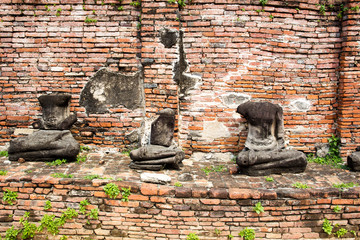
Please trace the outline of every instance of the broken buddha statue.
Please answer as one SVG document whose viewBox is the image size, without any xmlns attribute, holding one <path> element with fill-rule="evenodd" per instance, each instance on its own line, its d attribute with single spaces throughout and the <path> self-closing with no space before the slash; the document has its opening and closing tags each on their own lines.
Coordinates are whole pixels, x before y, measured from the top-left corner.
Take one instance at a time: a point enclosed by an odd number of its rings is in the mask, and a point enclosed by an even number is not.
<svg viewBox="0 0 360 240">
<path fill-rule="evenodd" d="M 130 165 L 130 168 L 136 169 L 149 170 L 161 170 L 164 168 L 178 169 L 180 168 L 179 164 L 181 163 L 185 156 L 183 151 L 172 144 L 173 137 L 174 133 L 175 121 L 175 112 L 171 109 L 167 108 L 159 112 L 159 116 L 151 125 L 150 144 L 142 147 L 138 149 L 131 151 L 130 158 L 133 160 Z"/>
<path fill-rule="evenodd" d="M 42 108 L 43 115 L 41 119 L 33 123 L 33 127 L 39 130 L 27 136 L 18 138 L 11 140 L 9 150 L 9 160 L 16 161 L 21 157 L 27 161 L 50 161 L 58 159 L 76 160 L 77 155 L 80 149 L 79 143 L 74 138 L 69 130 L 76 121 L 77 120 L 76 115 L 70 113 L 69 103 L 71 98 L 71 96 L 67 94 L 51 94 L 40 96 L 38 99 Z"/>
<path fill-rule="evenodd" d="M 266 102 L 247 102 L 238 106 L 237 113 L 241 114 L 247 121 L 248 125 L 248 133 L 244 148 L 238 155 L 236 161 L 240 169 L 240 172 L 248 175 L 257 176 L 285 173 L 297 173 L 302 172 L 305 170 L 307 163 L 305 154 L 299 151 L 285 148 L 284 139 L 284 132 L 283 113 L 282 109 L 279 105 Z"/>
</svg>

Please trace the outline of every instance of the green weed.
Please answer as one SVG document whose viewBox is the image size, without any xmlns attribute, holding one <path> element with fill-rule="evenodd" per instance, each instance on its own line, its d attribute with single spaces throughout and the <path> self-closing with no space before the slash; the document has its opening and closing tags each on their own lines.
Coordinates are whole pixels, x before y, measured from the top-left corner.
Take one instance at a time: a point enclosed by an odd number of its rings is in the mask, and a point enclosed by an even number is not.
<svg viewBox="0 0 360 240">
<path fill-rule="evenodd" d="M 107 183 L 109 184 L 106 184 L 104 188 L 103 188 L 105 192 L 109 197 L 114 199 L 118 196 L 120 192 L 119 188 L 116 184 L 112 183 Z"/>
<path fill-rule="evenodd" d="M 58 173 L 55 173 L 51 174 L 51 177 L 58 178 L 73 178 L 73 175 L 71 174 Z"/>
<path fill-rule="evenodd" d="M 241 232 L 240 230 L 239 236 L 243 237 L 244 240 L 253 240 L 255 237 L 255 231 L 254 229 L 250 229 L 247 228 L 243 229 Z"/>
<path fill-rule="evenodd" d="M 121 188 L 122 192 L 121 190 L 122 197 L 121 201 L 126 202 L 130 201 L 129 200 L 128 198 L 131 194 L 131 187 L 127 188 L 123 188 L 125 187 Z"/>
<path fill-rule="evenodd" d="M 254 211 L 258 214 L 265 212 L 264 211 L 264 209 L 261 203 L 262 202 L 257 202 L 255 206 L 254 208 L 253 206 L 253 211 Z"/>
<path fill-rule="evenodd" d="M 2 199 L 10 205 L 12 205 L 16 202 L 18 195 L 18 193 L 10 190 L 8 189 L 5 190 L 5 191 Z"/>
<path fill-rule="evenodd" d="M 292 186 L 299 189 L 306 189 L 310 187 L 306 184 L 300 183 L 301 182 L 297 182 L 292 185 Z"/>
</svg>

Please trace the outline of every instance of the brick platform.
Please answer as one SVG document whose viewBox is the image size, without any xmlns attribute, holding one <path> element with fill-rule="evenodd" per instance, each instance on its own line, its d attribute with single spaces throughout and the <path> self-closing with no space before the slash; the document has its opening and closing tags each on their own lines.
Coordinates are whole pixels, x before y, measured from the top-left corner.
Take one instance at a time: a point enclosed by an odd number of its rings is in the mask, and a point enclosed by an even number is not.
<svg viewBox="0 0 360 240">
<path fill-rule="evenodd" d="M 264 177 L 252 177 L 241 175 L 231 175 L 228 170 L 221 172 L 210 172 L 208 176 L 201 170 L 205 167 L 223 165 L 229 168 L 235 165 L 231 161 L 193 162 L 192 159 L 184 161 L 184 165 L 181 171 L 167 170 L 158 172 L 169 175 L 173 181 L 167 185 L 159 185 L 141 182 L 139 176 L 142 171 L 135 171 L 128 168 L 130 159 L 121 153 L 90 153 L 85 163 L 70 163 L 55 167 L 48 166 L 44 163 L 29 162 L 5 164 L 6 157 L 1 158 L 0 169 L 9 171 L 6 176 L 0 176 L 0 185 L 3 191 L 7 189 L 19 192 L 19 196 L 15 205 L 11 206 L 4 202 L 0 207 L 0 232 L 4 233 L 6 229 L 13 225 L 18 226 L 18 221 L 25 211 L 30 211 L 30 221 L 38 222 L 44 214 L 53 213 L 57 214 L 69 207 L 78 209 L 81 200 L 88 199 L 92 208 L 99 207 L 99 219 L 87 224 L 85 216 L 80 214 L 78 218 L 69 222 L 61 229 L 60 234 L 66 235 L 73 239 L 84 239 L 88 237 L 95 239 L 185 239 L 190 232 L 197 233 L 201 239 L 227 239 L 227 235 L 231 234 L 238 240 L 238 232 L 247 227 L 255 229 L 257 238 L 278 239 L 316 239 L 328 237 L 321 228 L 324 217 L 349 230 L 359 231 L 360 205 L 359 197 L 360 191 L 358 187 L 342 191 L 332 187 L 333 184 L 354 182 L 358 183 L 360 174 L 310 163 L 304 173 L 296 174 L 272 175 L 274 182 L 267 182 Z M 131 187 L 130 202 L 121 202 L 121 196 L 114 200 L 107 197 L 103 189 L 104 184 L 114 182 L 121 187 Z M 73 174 L 74 178 L 64 179 L 54 178 L 49 175 L 57 172 Z M 265 211 L 259 215 L 252 210 L 256 202 L 261 202 Z M 83 176 L 96 174 L 116 180 L 102 179 L 86 180 Z M 297 181 L 308 185 L 310 189 L 296 189 L 292 186 Z M 53 208 L 47 212 L 43 208 L 46 200 L 51 200 Z M 337 214 L 332 210 L 337 204 L 342 208 Z M 187 174 L 193 175 L 193 180 L 184 181 Z M 180 182 L 183 187 L 174 187 L 175 182 Z M 221 230 L 219 238 L 215 233 L 215 229 Z M 349 232 L 346 236 L 351 237 Z M 12 218 L 7 217 L 12 214 Z"/>
</svg>

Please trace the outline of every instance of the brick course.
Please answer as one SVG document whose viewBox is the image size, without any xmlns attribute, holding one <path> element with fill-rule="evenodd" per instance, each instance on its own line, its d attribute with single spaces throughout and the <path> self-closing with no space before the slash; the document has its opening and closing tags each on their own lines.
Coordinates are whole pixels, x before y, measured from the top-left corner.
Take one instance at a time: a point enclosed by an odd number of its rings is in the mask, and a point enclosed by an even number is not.
<svg viewBox="0 0 360 240">
<path fill-rule="evenodd" d="M 91 204 L 85 208 L 89 210 L 95 208 L 99 208 L 99 219 L 87 221 L 87 217 L 83 214 L 65 224 L 61 229 L 59 234 L 71 236 L 71 240 L 89 237 L 96 239 L 135 239 L 185 239 L 188 234 L 192 232 L 197 234 L 202 239 L 227 239 L 227 235 L 232 234 L 236 239 L 240 239 L 237 234 L 246 227 L 254 229 L 258 238 L 277 239 L 296 239 L 300 238 L 311 239 L 327 238 L 327 234 L 322 231 L 322 223 L 325 217 L 334 223 L 351 230 L 358 231 L 358 226 L 360 214 L 359 189 L 352 190 L 353 195 L 345 198 L 339 190 L 331 197 L 323 190 L 315 194 L 306 189 L 292 192 L 291 196 L 283 196 L 284 189 L 276 189 L 272 190 L 258 189 L 254 195 L 254 189 L 228 189 L 230 194 L 220 198 L 213 195 L 214 189 L 208 189 L 199 197 L 197 187 L 188 190 L 189 194 L 181 195 L 185 188 L 181 188 L 142 183 L 136 186 L 131 182 L 115 182 L 121 186 L 132 186 L 132 194 L 129 198 L 129 202 L 121 202 L 121 196 L 111 200 L 104 192 L 103 187 L 109 180 L 103 180 L 99 186 L 98 180 L 67 180 L 66 184 L 55 183 L 52 178 L 38 180 L 34 179 L 28 181 L 19 179 L 15 181 L 1 177 L 0 183 L 2 190 L 20 191 L 16 203 L 11 206 L 3 201 L 0 207 L 0 235 L 4 235 L 5 230 L 17 223 L 26 210 L 30 213 L 30 221 L 38 224 L 44 214 L 58 214 L 70 207 L 79 210 L 80 201 L 87 199 Z M 258 214 L 254 212 L 253 207 L 257 202 L 261 202 L 265 212 Z M 46 212 L 43 208 L 47 200 L 51 201 L 52 208 Z M 334 213 L 333 208 L 337 205 L 342 208 L 339 213 Z M 271 199 L 258 196 L 264 196 L 270 192 L 274 195 Z M 33 239 L 42 239 L 44 232 Z M 221 230 L 220 235 L 216 236 L 215 229 Z M 159 194 L 170 188 L 174 190 L 166 193 Z"/>
</svg>

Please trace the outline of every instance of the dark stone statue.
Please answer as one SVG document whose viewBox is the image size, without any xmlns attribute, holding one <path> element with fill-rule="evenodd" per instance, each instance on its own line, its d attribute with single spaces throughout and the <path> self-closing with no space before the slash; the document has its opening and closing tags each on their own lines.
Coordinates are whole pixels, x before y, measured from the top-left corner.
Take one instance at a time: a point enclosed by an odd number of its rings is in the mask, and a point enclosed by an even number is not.
<svg viewBox="0 0 360 240">
<path fill-rule="evenodd" d="M 77 121 L 76 115 L 71 115 L 70 112 L 69 104 L 71 96 L 67 94 L 52 94 L 48 95 L 43 95 L 38 98 L 43 112 L 43 118 L 33 123 L 33 127 L 41 130 L 35 132 L 29 136 L 17 138 L 10 142 L 9 153 L 9 160 L 16 161 L 20 158 L 22 158 L 28 161 L 49 161 L 59 159 L 75 160 L 80 150 L 80 145 L 73 137 L 68 129 Z"/>
<path fill-rule="evenodd" d="M 150 144 L 154 145 L 158 145 L 168 147 L 172 144 L 173 134 L 174 136 L 175 119 L 175 115 L 173 110 L 168 108 L 161 111 L 160 110 L 159 116 L 151 125 L 151 129 Z"/>
<path fill-rule="evenodd" d="M 356 151 L 349 155 L 347 159 L 347 164 L 350 169 L 354 171 L 360 171 L 360 149 L 359 145 L 356 149 Z"/>
<path fill-rule="evenodd" d="M 130 158 L 134 161 L 130 164 L 130 168 L 136 169 L 151 170 L 160 170 L 166 167 L 166 168 L 179 169 L 179 164 L 183 160 L 185 156 L 184 152 L 175 146 L 171 146 L 174 132 L 175 122 L 175 112 L 171 109 L 164 109 L 159 112 L 159 117 L 153 122 L 151 126 L 150 145 L 145 146 L 135 150 L 131 151 Z"/>
<path fill-rule="evenodd" d="M 282 108 L 278 105 L 266 102 L 247 102 L 238 106 L 237 111 L 240 114 L 248 121 L 248 133 L 244 148 L 237 156 L 237 163 L 240 168 L 240 172 L 248 175 L 257 176 L 272 174 L 276 174 L 288 172 L 295 173 L 303 172 L 305 170 L 307 163 L 305 154 L 299 151 L 285 149 L 284 140 L 283 113 Z"/>
<path fill-rule="evenodd" d="M 43 114 L 42 118 L 34 123 L 33 122 L 33 127 L 39 129 L 63 130 L 67 130 L 71 128 L 71 126 L 78 120 L 75 114 L 70 115 L 69 103 L 72 95 L 63 94 L 59 95 L 50 94 L 52 95 L 41 95 L 38 99 L 42 108 Z"/>
<path fill-rule="evenodd" d="M 74 139 L 69 130 L 65 130 L 61 131 L 57 130 L 40 130 L 28 136 L 18 138 L 12 141 L 8 150 L 9 154 L 9 161 L 17 161 L 20 157 L 28 161 L 50 161 L 58 159 L 62 159 L 75 160 L 80 148 L 79 143 Z"/>
</svg>

